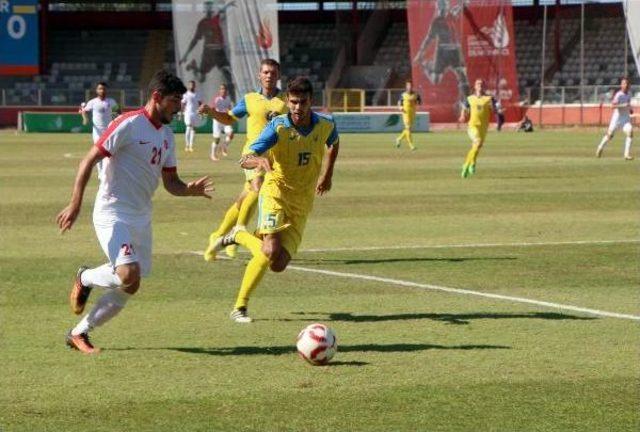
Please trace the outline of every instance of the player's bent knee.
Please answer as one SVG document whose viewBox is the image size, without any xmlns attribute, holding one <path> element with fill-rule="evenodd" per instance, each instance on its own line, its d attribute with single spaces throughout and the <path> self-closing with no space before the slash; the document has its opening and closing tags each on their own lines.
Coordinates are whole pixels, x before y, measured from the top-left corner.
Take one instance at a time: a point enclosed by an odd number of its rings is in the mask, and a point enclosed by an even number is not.
<svg viewBox="0 0 640 432">
<path fill-rule="evenodd" d="M 141 274 L 140 267 L 138 263 L 127 264 L 121 265 L 116 268 L 116 273 L 122 282 L 123 290 L 128 293 L 131 294 L 135 293 L 138 289 L 140 284 Z"/>
<path fill-rule="evenodd" d="M 288 253 L 283 249 L 280 254 L 276 259 L 271 262 L 270 269 L 274 272 L 278 273 L 284 271 L 287 267 L 291 259 Z"/>
<path fill-rule="evenodd" d="M 275 262 L 278 258 L 280 254 L 280 247 L 277 245 L 264 242 L 262 247 L 262 251 L 267 258 L 272 262 Z"/>
<path fill-rule="evenodd" d="M 139 290 L 140 286 L 140 281 L 139 278 L 137 282 L 132 284 L 133 285 L 127 285 L 123 286 L 122 290 L 128 294 L 132 295 L 136 293 Z"/>
</svg>

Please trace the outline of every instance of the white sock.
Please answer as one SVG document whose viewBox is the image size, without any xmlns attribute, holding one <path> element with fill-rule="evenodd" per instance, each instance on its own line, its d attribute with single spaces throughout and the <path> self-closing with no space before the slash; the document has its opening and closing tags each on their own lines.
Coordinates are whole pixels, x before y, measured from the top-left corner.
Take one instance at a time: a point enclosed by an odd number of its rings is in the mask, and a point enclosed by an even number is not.
<svg viewBox="0 0 640 432">
<path fill-rule="evenodd" d="M 602 139 L 598 147 L 598 150 L 604 149 L 609 140 L 607 135 L 605 135 Z"/>
<path fill-rule="evenodd" d="M 122 286 L 122 282 L 118 275 L 114 271 L 113 267 L 108 263 L 95 268 L 86 270 L 81 274 L 81 283 L 86 286 L 95 287 L 100 287 L 114 289 Z"/>
<path fill-rule="evenodd" d="M 626 157 L 630 157 L 631 155 L 631 151 L 632 137 L 627 136 L 625 140 L 625 145 L 624 156 Z"/>
<path fill-rule="evenodd" d="M 86 315 L 83 318 L 72 331 L 73 336 L 88 332 L 94 328 L 103 325 L 118 314 L 124 307 L 131 295 L 120 289 L 115 289 L 107 292 L 98 300 L 91 311 Z"/>
<path fill-rule="evenodd" d="M 190 126 L 186 126 L 185 131 L 185 148 L 187 148 L 187 150 L 190 146 L 190 131 L 191 127 Z"/>
<path fill-rule="evenodd" d="M 192 149 L 193 147 L 195 136 L 195 129 L 192 127 L 190 127 L 189 138 L 189 148 Z"/>
<path fill-rule="evenodd" d="M 214 141 L 211 146 L 211 156 L 215 158 L 216 157 L 217 147 L 217 143 L 218 142 Z"/>
</svg>

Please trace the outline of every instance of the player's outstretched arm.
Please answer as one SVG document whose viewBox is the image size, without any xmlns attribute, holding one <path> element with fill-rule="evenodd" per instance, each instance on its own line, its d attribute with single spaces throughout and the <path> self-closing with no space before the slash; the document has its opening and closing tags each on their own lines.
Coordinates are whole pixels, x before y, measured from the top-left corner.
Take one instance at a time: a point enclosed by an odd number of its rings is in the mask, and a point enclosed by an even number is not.
<svg viewBox="0 0 640 432">
<path fill-rule="evenodd" d="M 199 106 L 198 111 L 199 114 L 206 115 L 211 117 L 222 124 L 229 125 L 233 124 L 236 119 L 227 113 L 217 111 L 208 105 L 203 104 Z"/>
<path fill-rule="evenodd" d="M 162 176 L 163 184 L 166 190 L 171 194 L 177 196 L 199 196 L 211 199 L 210 193 L 214 191 L 213 184 L 209 177 L 206 176 L 191 182 L 185 183 L 181 180 L 176 171 L 163 171 Z"/>
<path fill-rule="evenodd" d="M 74 184 L 72 195 L 70 202 L 57 216 L 56 221 L 61 233 L 70 230 L 76 219 L 79 214 L 82 203 L 84 192 L 92 171 L 94 165 L 105 156 L 97 146 L 92 146 L 88 153 L 80 163 Z"/>
<path fill-rule="evenodd" d="M 319 195 L 323 195 L 327 192 L 331 190 L 332 184 L 332 178 L 335 164 L 339 151 L 339 141 L 330 146 L 327 152 L 326 163 L 325 163 L 323 171 L 320 176 L 316 188 L 316 193 Z"/>
</svg>

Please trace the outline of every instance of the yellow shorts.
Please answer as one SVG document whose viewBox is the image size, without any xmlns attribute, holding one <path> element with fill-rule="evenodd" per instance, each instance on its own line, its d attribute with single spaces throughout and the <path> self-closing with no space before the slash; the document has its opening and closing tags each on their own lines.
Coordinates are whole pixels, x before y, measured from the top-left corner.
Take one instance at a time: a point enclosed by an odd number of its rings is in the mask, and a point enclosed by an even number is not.
<svg viewBox="0 0 640 432">
<path fill-rule="evenodd" d="M 404 126 L 406 129 L 410 129 L 414 123 L 415 115 L 416 114 L 403 112 L 402 116 L 403 120 Z"/>
<path fill-rule="evenodd" d="M 257 233 L 261 235 L 279 233 L 282 246 L 286 249 L 290 256 L 294 256 L 301 242 L 303 233 L 306 225 L 307 215 L 305 214 L 294 215 L 291 211 L 287 209 L 282 200 L 266 195 L 260 194 L 258 208 L 259 208 Z"/>
<path fill-rule="evenodd" d="M 482 128 L 475 126 L 469 126 L 468 129 L 468 135 L 472 142 L 477 142 L 484 143 L 487 134 L 487 130 L 486 128 Z"/>
</svg>

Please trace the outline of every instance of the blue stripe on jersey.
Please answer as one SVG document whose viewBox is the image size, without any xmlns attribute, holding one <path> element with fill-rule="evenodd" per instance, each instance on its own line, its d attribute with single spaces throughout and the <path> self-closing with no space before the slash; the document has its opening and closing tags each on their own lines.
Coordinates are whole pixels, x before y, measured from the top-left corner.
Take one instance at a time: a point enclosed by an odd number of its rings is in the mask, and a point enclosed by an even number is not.
<svg viewBox="0 0 640 432">
<path fill-rule="evenodd" d="M 245 97 L 244 97 L 232 108 L 231 113 L 234 117 L 238 118 L 242 118 L 246 116 L 248 112 L 247 111 Z"/>
<path fill-rule="evenodd" d="M 250 149 L 253 152 L 260 155 L 271 149 L 276 144 L 278 139 L 277 128 L 278 125 L 286 125 L 287 116 L 278 116 L 269 122 L 262 131 L 257 139 L 251 144 Z"/>
</svg>

